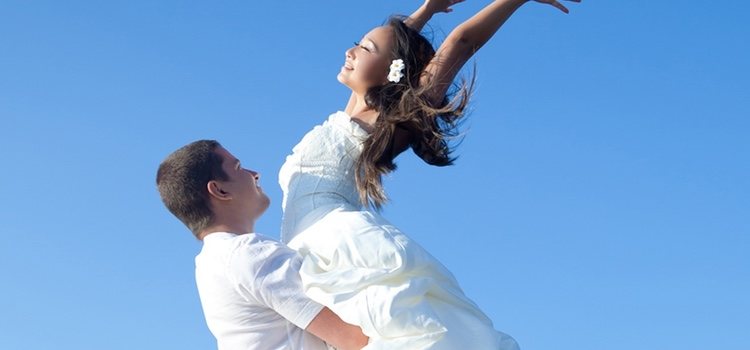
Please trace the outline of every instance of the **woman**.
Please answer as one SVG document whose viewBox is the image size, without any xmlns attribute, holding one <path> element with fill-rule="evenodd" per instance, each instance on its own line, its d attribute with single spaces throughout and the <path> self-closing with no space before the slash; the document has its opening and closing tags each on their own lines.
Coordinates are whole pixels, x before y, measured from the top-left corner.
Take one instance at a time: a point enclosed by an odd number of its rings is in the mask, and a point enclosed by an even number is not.
<svg viewBox="0 0 750 350">
<path fill-rule="evenodd" d="M 450 272 L 421 247 L 367 206 L 378 208 L 387 200 L 380 178 L 395 169 L 394 158 L 409 147 L 428 164 L 443 166 L 451 163 L 450 150 L 446 140 L 451 137 L 470 95 L 470 85 L 461 85 L 455 99 L 449 100 L 446 94 L 458 72 L 467 61 L 526 0 L 500 0 L 493 2 L 451 32 L 436 52 L 419 31 L 435 12 L 449 12 L 452 5 L 463 0 L 428 0 L 412 16 L 404 20 L 392 18 L 387 25 L 375 28 L 346 52 L 346 59 L 337 79 L 353 91 L 344 111 L 337 112 L 305 135 L 281 168 L 279 179 L 284 195 L 281 239 L 304 256 L 301 274 L 306 292 L 310 297 L 333 310 L 347 322 L 359 325 L 371 340 L 366 349 L 518 349 L 517 343 L 509 336 L 493 329 L 491 320 L 465 296 Z M 555 0 L 536 0 L 559 8 L 568 11 Z"/>
</svg>

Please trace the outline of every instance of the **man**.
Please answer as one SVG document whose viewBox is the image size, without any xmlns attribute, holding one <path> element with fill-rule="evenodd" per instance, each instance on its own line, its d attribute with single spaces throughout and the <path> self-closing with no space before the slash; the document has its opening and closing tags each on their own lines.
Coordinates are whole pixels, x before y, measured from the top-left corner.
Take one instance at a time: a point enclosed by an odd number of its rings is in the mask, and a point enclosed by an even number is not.
<svg viewBox="0 0 750 350">
<path fill-rule="evenodd" d="M 260 174 L 243 168 L 239 161 L 216 141 L 202 140 L 184 146 L 167 157 L 158 168 L 157 186 L 162 199 L 167 208 L 188 227 L 204 245 L 196 260 L 196 281 L 207 324 L 221 350 L 248 349 L 327 349 L 323 341 L 339 349 L 360 349 L 369 341 L 359 327 L 345 323 L 331 311 L 306 297 L 302 289 L 298 271 L 301 261 L 296 252 L 276 241 L 254 233 L 254 223 L 269 206 L 270 201 L 258 184 Z"/>
</svg>

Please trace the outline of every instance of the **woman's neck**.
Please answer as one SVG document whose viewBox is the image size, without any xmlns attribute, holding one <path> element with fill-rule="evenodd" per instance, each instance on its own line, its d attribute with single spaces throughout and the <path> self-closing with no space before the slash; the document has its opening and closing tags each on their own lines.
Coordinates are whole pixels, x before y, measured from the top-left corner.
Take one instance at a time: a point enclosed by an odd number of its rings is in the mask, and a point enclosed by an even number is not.
<svg viewBox="0 0 750 350">
<path fill-rule="evenodd" d="M 367 131 L 370 132 L 374 126 L 379 113 L 373 109 L 369 107 L 365 101 L 364 96 L 353 92 L 345 109 L 345 111 L 350 117 Z"/>
</svg>

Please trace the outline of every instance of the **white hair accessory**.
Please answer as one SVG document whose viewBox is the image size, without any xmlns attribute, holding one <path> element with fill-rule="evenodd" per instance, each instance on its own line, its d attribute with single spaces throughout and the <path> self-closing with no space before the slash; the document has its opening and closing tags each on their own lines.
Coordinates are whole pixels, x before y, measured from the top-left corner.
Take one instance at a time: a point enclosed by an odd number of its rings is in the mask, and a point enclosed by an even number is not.
<svg viewBox="0 0 750 350">
<path fill-rule="evenodd" d="M 404 76 L 402 72 L 405 67 L 405 66 L 402 59 L 395 59 L 390 66 L 390 71 L 388 76 L 388 80 L 395 83 L 398 83 L 403 77 Z"/>
</svg>

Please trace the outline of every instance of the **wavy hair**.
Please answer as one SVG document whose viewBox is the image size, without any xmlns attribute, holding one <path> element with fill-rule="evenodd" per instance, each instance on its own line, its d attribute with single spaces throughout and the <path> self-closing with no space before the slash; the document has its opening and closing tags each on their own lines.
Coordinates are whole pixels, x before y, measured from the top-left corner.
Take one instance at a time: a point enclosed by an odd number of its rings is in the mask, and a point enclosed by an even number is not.
<svg viewBox="0 0 750 350">
<path fill-rule="evenodd" d="M 435 55 L 435 50 L 430 42 L 417 31 L 406 25 L 403 16 L 391 16 L 386 25 L 392 29 L 394 34 L 394 43 L 391 49 L 392 59 L 403 59 L 405 67 L 403 71 L 404 77 L 397 83 L 389 82 L 383 85 L 372 87 L 366 92 L 365 99 L 368 106 L 379 113 L 372 132 L 364 142 L 363 151 L 355 163 L 355 177 L 361 204 L 379 209 L 388 200 L 382 184 L 382 176 L 397 169 L 394 159 L 401 153 L 409 148 L 426 163 L 435 166 L 444 166 L 451 165 L 455 159 L 452 155 L 453 148 L 448 141 L 458 136 L 458 127 L 472 93 L 475 75 L 473 72 L 469 82 L 463 81 L 459 84 L 454 84 L 454 91 L 448 94 L 436 105 L 432 102 L 427 94 L 435 87 L 433 82 L 422 86 L 420 81 L 426 67 Z"/>
</svg>

